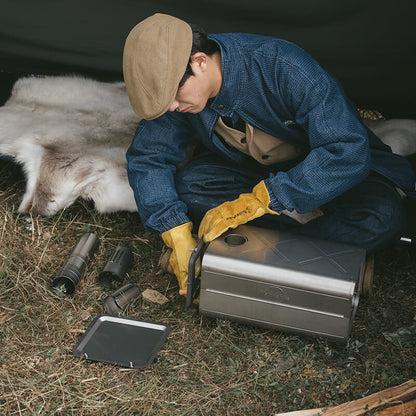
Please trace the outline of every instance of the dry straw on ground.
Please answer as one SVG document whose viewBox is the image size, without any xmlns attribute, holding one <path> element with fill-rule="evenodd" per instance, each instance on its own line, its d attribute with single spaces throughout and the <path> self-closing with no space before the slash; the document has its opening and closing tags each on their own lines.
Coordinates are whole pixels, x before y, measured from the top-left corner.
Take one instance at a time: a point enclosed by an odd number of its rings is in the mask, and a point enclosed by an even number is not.
<svg viewBox="0 0 416 416">
<path fill-rule="evenodd" d="M 159 237 L 144 231 L 137 214 L 98 215 L 89 205 L 79 203 L 51 218 L 35 217 L 17 214 L 16 209 L 23 193 L 24 183 L 19 168 L 2 161 L 0 165 L 0 237 L 1 241 L 0 284 L 0 415 L 222 415 L 272 415 L 279 412 L 328 406 L 345 402 L 402 383 L 416 375 L 416 343 L 414 337 L 387 339 L 383 333 L 396 333 L 399 328 L 414 327 L 416 285 L 414 252 L 405 247 L 391 248 L 376 256 L 374 286 L 372 296 L 361 299 L 349 346 L 338 345 L 319 338 L 310 338 L 280 333 L 221 320 L 200 317 L 195 307 L 188 312 L 184 311 L 184 299 L 177 294 L 177 285 L 173 277 L 159 273 L 157 264 L 162 245 Z M 102 298 L 106 295 L 97 281 L 97 276 L 114 247 L 120 243 L 128 245 L 134 253 L 134 266 L 127 280 L 143 289 L 156 289 L 170 300 L 164 305 L 139 300 L 129 307 L 125 315 L 169 324 L 172 331 L 158 358 L 150 367 L 140 370 L 132 370 L 106 364 L 86 362 L 72 355 L 72 348 L 94 317 L 102 313 Z M 52 279 L 60 269 L 81 235 L 87 231 L 96 233 L 101 243 L 95 258 L 89 263 L 86 275 L 72 298 L 62 299 L 54 296 L 50 289 Z"/>
</svg>

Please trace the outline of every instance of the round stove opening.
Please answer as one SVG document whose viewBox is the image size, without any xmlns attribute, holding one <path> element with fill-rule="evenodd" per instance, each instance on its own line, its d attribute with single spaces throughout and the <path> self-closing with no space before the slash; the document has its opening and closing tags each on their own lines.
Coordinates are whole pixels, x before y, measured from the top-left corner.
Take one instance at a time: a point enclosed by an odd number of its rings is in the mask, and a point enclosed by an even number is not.
<svg viewBox="0 0 416 416">
<path fill-rule="evenodd" d="M 231 246 L 238 246 L 244 244 L 247 240 L 247 238 L 246 237 L 239 234 L 229 234 L 224 238 L 225 243 Z"/>
</svg>

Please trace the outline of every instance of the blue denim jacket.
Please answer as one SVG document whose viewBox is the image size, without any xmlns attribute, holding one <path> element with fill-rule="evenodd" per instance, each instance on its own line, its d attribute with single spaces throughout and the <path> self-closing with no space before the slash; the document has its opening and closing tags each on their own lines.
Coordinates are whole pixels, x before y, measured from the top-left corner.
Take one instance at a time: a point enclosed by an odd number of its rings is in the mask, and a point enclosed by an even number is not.
<svg viewBox="0 0 416 416">
<path fill-rule="evenodd" d="M 154 120 L 140 122 L 132 143 L 127 153 L 128 176 L 144 226 L 160 233 L 188 221 L 187 208 L 178 198 L 175 188 L 176 165 L 184 159 L 188 140 L 197 133 L 205 147 L 213 152 L 235 163 L 244 165 L 249 157 L 224 143 L 213 130 L 219 116 L 230 117 L 234 120 L 240 118 L 265 132 L 304 150 L 306 157 L 287 171 L 278 169 L 264 180 L 271 199 L 270 208 L 276 211 L 286 209 L 306 213 L 328 202 L 366 178 L 371 170 L 381 174 L 403 189 L 413 189 L 415 185 L 414 173 L 406 159 L 395 154 L 364 126 L 355 107 L 345 95 L 339 83 L 302 49 L 285 40 L 249 34 L 232 33 L 209 36 L 220 45 L 222 65 L 222 86 L 217 96 L 209 101 L 205 109 L 197 114 L 167 113 Z"/>
</svg>

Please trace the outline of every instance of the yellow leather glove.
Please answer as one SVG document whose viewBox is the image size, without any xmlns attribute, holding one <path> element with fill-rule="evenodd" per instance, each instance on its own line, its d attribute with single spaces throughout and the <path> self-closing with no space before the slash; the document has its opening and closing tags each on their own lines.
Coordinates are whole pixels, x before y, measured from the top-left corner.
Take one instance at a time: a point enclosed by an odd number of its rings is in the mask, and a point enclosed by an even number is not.
<svg viewBox="0 0 416 416">
<path fill-rule="evenodd" d="M 239 225 L 244 224 L 249 221 L 268 213 L 279 215 L 279 213 L 272 210 L 268 207 L 270 203 L 270 197 L 264 182 L 262 181 L 254 187 L 252 193 L 241 194 L 238 199 L 224 203 L 208 211 L 202 220 L 199 229 L 199 238 L 203 238 L 205 242 L 209 242 L 213 240 L 230 228 L 235 228 Z"/>
<path fill-rule="evenodd" d="M 188 222 L 173 228 L 161 234 L 164 243 L 173 250 L 169 260 L 170 265 L 171 265 L 180 287 L 179 294 L 182 295 L 186 295 L 187 291 L 188 271 L 188 267 L 189 259 L 192 253 L 192 251 L 196 246 L 196 242 L 191 233 L 192 227 L 192 223 Z M 196 267 L 196 274 L 199 274 L 200 262 L 197 262 Z"/>
</svg>

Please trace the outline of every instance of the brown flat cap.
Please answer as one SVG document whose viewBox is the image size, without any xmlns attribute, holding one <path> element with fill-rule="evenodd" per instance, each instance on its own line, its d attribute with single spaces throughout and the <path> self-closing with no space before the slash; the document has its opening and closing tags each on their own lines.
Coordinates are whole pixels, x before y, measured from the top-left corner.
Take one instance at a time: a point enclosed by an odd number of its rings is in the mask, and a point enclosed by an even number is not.
<svg viewBox="0 0 416 416">
<path fill-rule="evenodd" d="M 192 43 L 192 29 L 187 23 L 175 17 L 163 14 L 155 14 L 142 21 L 133 28 L 126 39 L 123 57 L 123 70 L 127 91 L 132 108 L 141 118 L 150 120 L 159 117 L 167 111 L 175 98 L 178 89 L 179 83 L 183 76 L 190 58 Z"/>
</svg>

